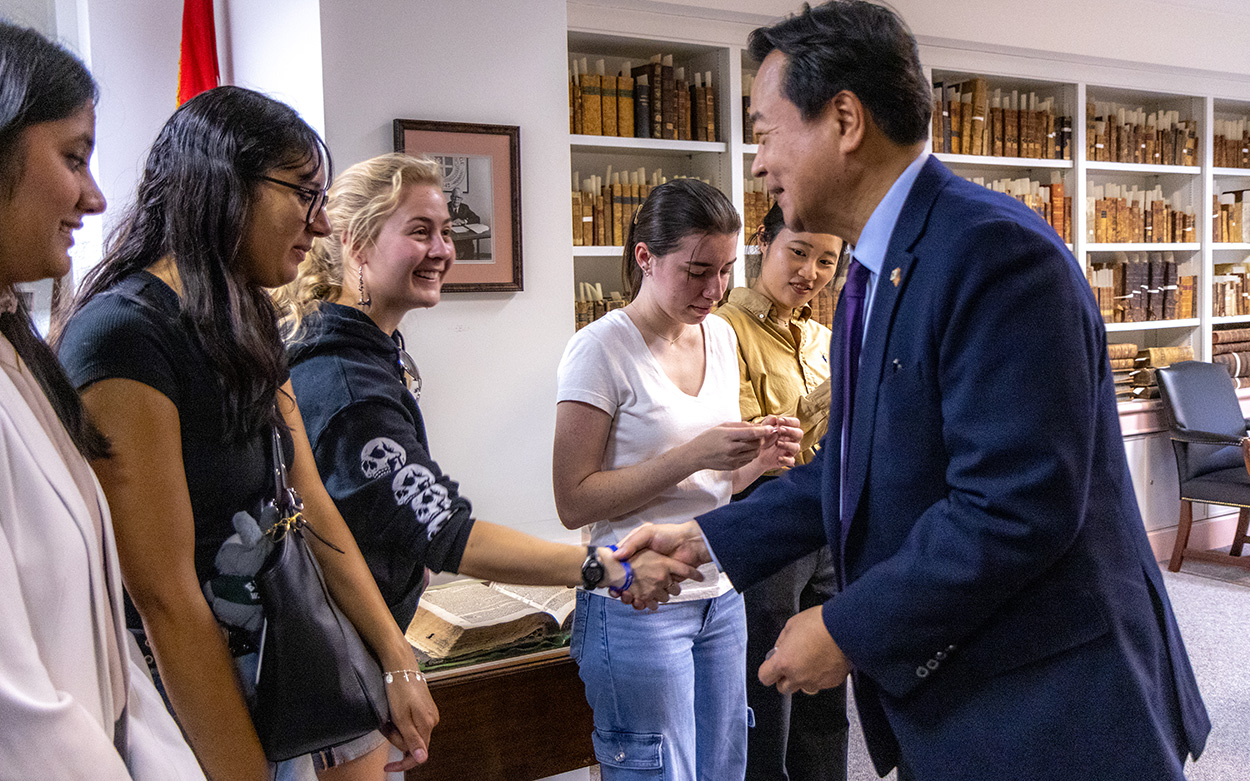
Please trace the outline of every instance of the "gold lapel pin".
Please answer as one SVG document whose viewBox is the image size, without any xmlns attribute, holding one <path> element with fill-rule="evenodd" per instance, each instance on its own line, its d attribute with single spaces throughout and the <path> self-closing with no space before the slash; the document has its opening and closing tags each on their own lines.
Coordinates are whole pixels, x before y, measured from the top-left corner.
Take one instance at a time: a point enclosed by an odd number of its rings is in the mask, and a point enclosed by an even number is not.
<svg viewBox="0 0 1250 781">
<path fill-rule="evenodd" d="M 901 281 L 901 269 L 897 266 L 892 272 L 890 276 L 890 280 L 895 287 L 898 287 Z"/>
</svg>

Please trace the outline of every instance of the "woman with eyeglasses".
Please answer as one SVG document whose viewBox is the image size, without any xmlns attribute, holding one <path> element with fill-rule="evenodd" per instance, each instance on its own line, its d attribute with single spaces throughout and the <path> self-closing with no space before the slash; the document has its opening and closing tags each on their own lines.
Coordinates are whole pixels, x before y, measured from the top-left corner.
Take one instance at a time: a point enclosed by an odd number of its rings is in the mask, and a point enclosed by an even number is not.
<svg viewBox="0 0 1250 781">
<path fill-rule="evenodd" d="M 402 317 L 412 310 L 437 305 L 443 280 L 455 259 L 450 230 L 451 220 L 437 163 L 401 154 L 387 154 L 352 166 L 337 177 L 330 192 L 331 234 L 318 238 L 294 282 L 276 295 L 288 330 L 292 383 L 323 482 L 354 534 L 398 625 L 408 626 L 426 584 L 425 570 L 454 572 L 501 582 L 534 585 L 592 585 L 628 589 L 639 601 L 654 603 L 668 598 L 667 588 L 674 580 L 697 575 L 694 569 L 649 552 L 630 561 L 629 571 L 604 548 L 556 544 L 472 517 L 470 504 L 430 455 L 420 403 L 420 376 L 398 330 Z"/>
<path fill-rule="evenodd" d="M 110 455 L 93 462 L 113 510 L 122 575 L 130 598 L 128 626 L 148 647 L 165 694 L 205 771 L 214 781 L 273 778 L 244 701 L 254 677 L 259 630 L 217 618 L 219 558 L 239 511 L 255 511 L 273 495 L 272 433 L 279 431 L 290 478 L 318 535 L 346 553 L 313 544 L 333 597 L 388 672 L 416 668 L 414 654 L 384 603 L 349 530 L 321 484 L 290 384 L 276 314 L 266 289 L 289 283 L 313 241 L 331 230 L 323 208 L 331 160 L 320 137 L 289 107 L 248 89 L 225 86 L 202 93 L 179 108 L 162 129 L 149 153 L 134 204 L 124 216 L 102 263 L 88 275 L 59 338 L 60 356 L 87 409 L 112 446 Z M 386 687 L 390 713 L 387 736 L 405 755 L 391 769 L 404 770 L 424 761 L 437 712 L 421 676 L 396 675 Z M 278 777 L 330 779 L 369 777 L 388 752 L 375 731 L 355 741 L 279 764 Z M 235 607 L 246 608 L 249 600 L 239 595 Z"/>
</svg>

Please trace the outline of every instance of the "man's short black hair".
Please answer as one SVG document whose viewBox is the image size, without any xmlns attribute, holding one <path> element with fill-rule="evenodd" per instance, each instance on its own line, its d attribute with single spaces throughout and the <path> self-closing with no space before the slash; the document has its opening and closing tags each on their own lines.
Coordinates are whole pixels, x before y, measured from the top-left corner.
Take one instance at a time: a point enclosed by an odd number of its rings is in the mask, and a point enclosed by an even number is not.
<svg viewBox="0 0 1250 781">
<path fill-rule="evenodd" d="M 751 56 L 759 62 L 776 49 L 789 58 L 782 80 L 782 94 L 797 106 L 804 121 L 818 117 L 836 94 L 844 90 L 855 94 L 887 138 L 899 145 L 911 145 L 927 139 L 932 112 L 932 93 L 920 65 L 915 39 L 901 19 L 888 8 L 860 0 L 831 0 L 814 8 L 805 3 L 800 13 L 768 27 L 761 27 L 751 32 L 748 45 Z"/>
</svg>

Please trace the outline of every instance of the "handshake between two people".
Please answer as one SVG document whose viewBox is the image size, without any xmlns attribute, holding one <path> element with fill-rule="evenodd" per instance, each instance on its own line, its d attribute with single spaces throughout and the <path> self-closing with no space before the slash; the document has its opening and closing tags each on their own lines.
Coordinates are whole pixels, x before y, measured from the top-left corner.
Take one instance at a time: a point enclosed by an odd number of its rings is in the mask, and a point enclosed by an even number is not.
<svg viewBox="0 0 1250 781">
<path fill-rule="evenodd" d="M 658 605 L 681 593 L 681 582 L 685 580 L 702 581 L 703 577 L 697 568 L 712 561 L 701 531 L 694 520 L 680 524 L 645 524 L 634 530 L 617 546 L 613 557 L 620 561 L 628 561 L 633 571 L 633 579 L 628 588 L 613 589 L 612 594 L 639 610 L 657 609 Z M 796 417 L 768 416 L 756 423 L 733 421 L 712 427 L 683 446 L 683 455 L 692 473 L 703 469 L 732 472 L 733 492 L 742 491 L 765 472 L 793 467 L 803 433 Z"/>
</svg>

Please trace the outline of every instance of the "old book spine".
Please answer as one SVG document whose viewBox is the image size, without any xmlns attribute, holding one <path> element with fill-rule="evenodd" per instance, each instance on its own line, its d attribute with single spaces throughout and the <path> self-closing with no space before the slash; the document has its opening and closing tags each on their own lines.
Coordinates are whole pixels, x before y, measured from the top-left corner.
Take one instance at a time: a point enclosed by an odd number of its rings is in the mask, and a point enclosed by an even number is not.
<svg viewBox="0 0 1250 781">
<path fill-rule="evenodd" d="M 645 74 L 635 78 L 634 83 L 634 136 L 638 138 L 650 138 L 652 125 L 651 121 L 650 98 L 650 89 L 648 83 L 648 78 Z"/>
<path fill-rule="evenodd" d="M 705 89 L 702 85 L 702 76 L 698 75 L 694 86 L 690 87 L 691 95 L 690 99 L 693 115 L 693 121 L 694 139 L 700 141 L 707 141 L 707 114 Z"/>
<path fill-rule="evenodd" d="M 582 98 L 583 133 L 587 135 L 602 135 L 602 99 L 599 76 L 594 74 L 583 74 L 581 78 Z"/>
<path fill-rule="evenodd" d="M 572 224 L 573 242 L 574 246 L 583 246 L 583 240 L 581 226 L 582 212 L 581 193 L 575 190 L 572 193 L 571 205 L 572 209 Z"/>
<path fill-rule="evenodd" d="M 675 68 L 670 64 L 662 64 L 661 79 L 662 88 L 661 97 L 662 127 L 662 139 L 677 140 L 677 98 L 675 74 Z"/>
<path fill-rule="evenodd" d="M 621 137 L 633 137 L 635 133 L 634 102 L 634 81 L 632 77 L 622 75 L 617 78 L 617 135 Z"/>
<path fill-rule="evenodd" d="M 611 244 L 618 246 L 624 246 L 624 235 L 625 217 L 627 209 L 624 187 L 619 181 L 614 180 L 611 189 L 613 208 L 613 215 L 612 226 L 613 236 Z"/>
<path fill-rule="evenodd" d="M 974 147 L 973 130 L 974 108 L 969 84 L 963 85 L 968 91 L 961 92 L 961 107 L 960 111 L 961 127 L 960 138 L 961 140 L 961 154 L 971 154 Z"/>
<path fill-rule="evenodd" d="M 602 136 L 618 136 L 618 120 L 617 115 L 618 99 L 617 84 L 615 76 L 601 75 L 600 79 L 602 121 Z"/>
<path fill-rule="evenodd" d="M 972 137 L 971 154 L 978 155 L 986 154 L 984 143 L 985 126 L 989 108 L 988 103 L 988 86 L 984 78 L 977 78 L 972 80 L 972 95 L 971 99 L 972 115 L 968 125 Z"/>
</svg>

